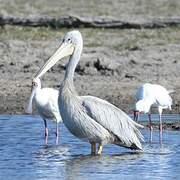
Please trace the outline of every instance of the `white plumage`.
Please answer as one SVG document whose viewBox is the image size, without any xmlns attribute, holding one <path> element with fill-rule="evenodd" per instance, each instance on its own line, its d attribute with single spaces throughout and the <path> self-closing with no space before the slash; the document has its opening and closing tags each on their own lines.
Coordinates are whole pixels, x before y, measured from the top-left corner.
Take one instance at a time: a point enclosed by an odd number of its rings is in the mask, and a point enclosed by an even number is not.
<svg viewBox="0 0 180 180">
<path fill-rule="evenodd" d="M 80 96 L 76 93 L 73 81 L 74 73 L 76 67 L 79 61 L 81 55 L 83 44 L 81 33 L 78 31 L 72 31 L 66 34 L 61 45 L 40 70 L 37 74 L 35 78 L 39 78 L 47 71 L 58 61 L 64 57 L 70 56 L 66 71 L 65 77 L 62 84 L 60 88 L 59 97 L 59 107 L 63 121 L 64 123 L 71 133 L 77 137 L 90 142 L 91 146 L 91 153 L 96 155 L 96 143 L 100 144 L 99 145 L 98 154 L 101 154 L 103 145 L 109 143 L 111 143 L 126 147 L 133 149 L 142 149 L 139 139 L 143 139 L 141 134 L 137 127 L 143 127 L 132 120 L 122 111 L 113 105 L 101 99 L 95 97 L 89 96 Z"/>
<path fill-rule="evenodd" d="M 135 109 L 134 118 L 137 122 L 139 112 L 146 113 L 150 114 L 149 115 L 150 127 L 150 131 L 152 131 L 151 118 L 151 114 L 150 110 L 151 106 L 159 107 L 158 108 L 159 115 L 159 119 L 160 127 L 159 125 L 160 131 L 160 142 L 162 139 L 162 124 L 161 117 L 163 108 L 164 109 L 169 109 L 171 110 L 172 103 L 172 99 L 169 94 L 170 92 L 163 87 L 163 86 L 155 84 L 146 83 L 144 84 L 138 88 L 136 95 L 136 102 Z M 152 133 L 151 135 L 151 140 L 152 138 Z"/>
<path fill-rule="evenodd" d="M 39 114 L 42 118 L 44 120 L 45 128 L 45 139 L 46 145 L 48 140 L 48 135 L 47 120 L 50 120 L 56 122 L 56 143 L 58 143 L 58 123 L 61 122 L 62 122 L 58 105 L 58 101 L 59 91 L 52 88 L 41 88 L 41 82 L 39 78 L 37 78 L 33 80 L 32 85 L 32 90 L 27 110 L 27 113 L 32 113 L 32 103 L 34 102 L 36 108 Z"/>
</svg>

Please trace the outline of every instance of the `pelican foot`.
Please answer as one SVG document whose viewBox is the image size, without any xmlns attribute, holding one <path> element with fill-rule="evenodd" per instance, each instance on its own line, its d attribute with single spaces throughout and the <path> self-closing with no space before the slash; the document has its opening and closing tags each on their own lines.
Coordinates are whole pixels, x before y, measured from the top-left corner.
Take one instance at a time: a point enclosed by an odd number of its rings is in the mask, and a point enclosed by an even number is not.
<svg viewBox="0 0 180 180">
<path fill-rule="evenodd" d="M 97 154 L 100 155 L 102 154 L 103 146 L 104 145 L 99 145 L 98 151 Z"/>
<path fill-rule="evenodd" d="M 91 155 L 95 156 L 96 154 L 96 143 L 91 143 Z"/>
</svg>

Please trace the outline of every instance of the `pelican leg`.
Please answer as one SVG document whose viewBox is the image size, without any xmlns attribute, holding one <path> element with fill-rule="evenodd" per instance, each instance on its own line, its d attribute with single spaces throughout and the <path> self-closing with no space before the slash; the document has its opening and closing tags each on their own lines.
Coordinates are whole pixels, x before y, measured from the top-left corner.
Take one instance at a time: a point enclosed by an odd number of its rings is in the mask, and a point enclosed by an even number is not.
<svg viewBox="0 0 180 180">
<path fill-rule="evenodd" d="M 47 122 L 44 118 L 45 131 L 45 143 L 47 146 L 48 142 L 48 131 Z"/>
<path fill-rule="evenodd" d="M 99 144 L 98 150 L 97 154 L 100 155 L 102 154 L 103 146 L 102 144 Z"/>
<path fill-rule="evenodd" d="M 91 155 L 96 155 L 96 143 L 92 142 L 91 145 Z"/>
<path fill-rule="evenodd" d="M 150 142 L 152 142 L 152 132 L 153 130 L 151 117 L 151 113 L 148 113 L 149 120 L 149 124 L 150 134 Z"/>
<path fill-rule="evenodd" d="M 56 136 L 56 146 L 58 144 L 59 138 L 59 133 L 58 122 L 56 120 L 56 134 L 55 132 Z"/>
</svg>

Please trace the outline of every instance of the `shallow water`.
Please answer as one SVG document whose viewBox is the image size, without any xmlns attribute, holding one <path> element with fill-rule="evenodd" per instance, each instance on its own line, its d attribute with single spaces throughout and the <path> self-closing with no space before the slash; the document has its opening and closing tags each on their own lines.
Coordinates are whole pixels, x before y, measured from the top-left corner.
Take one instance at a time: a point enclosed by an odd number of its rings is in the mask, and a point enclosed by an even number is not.
<svg viewBox="0 0 180 180">
<path fill-rule="evenodd" d="M 88 143 L 83 142 L 72 136 L 62 124 L 60 126 L 60 144 L 55 146 L 55 124 L 49 122 L 49 146 L 44 146 L 43 135 L 43 122 L 39 116 L 0 116 L 0 180 L 9 180 L 16 179 L 20 180 L 33 179 L 41 180 L 72 179 L 78 180 L 85 179 L 94 179 L 98 180 L 109 179 L 171 179 L 175 178 L 178 179 L 180 175 L 180 131 L 163 131 L 163 145 L 161 146 L 158 141 L 158 131 L 153 131 L 153 143 L 148 143 L 149 133 L 148 129 L 141 130 L 145 138 L 145 142 L 143 143 L 144 153 L 132 152 L 134 151 L 113 145 L 105 145 L 102 156 L 89 156 L 90 148 Z M 171 119 L 175 120 L 180 117 L 171 115 Z"/>
</svg>

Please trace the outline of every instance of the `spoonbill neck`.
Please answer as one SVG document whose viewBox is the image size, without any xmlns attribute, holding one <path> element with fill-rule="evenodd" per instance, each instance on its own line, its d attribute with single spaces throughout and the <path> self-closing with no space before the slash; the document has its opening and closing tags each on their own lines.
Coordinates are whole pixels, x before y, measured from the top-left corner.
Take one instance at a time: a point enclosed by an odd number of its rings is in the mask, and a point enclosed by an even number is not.
<svg viewBox="0 0 180 180">
<path fill-rule="evenodd" d="M 37 99 L 36 97 L 38 92 L 40 92 L 41 88 L 39 87 L 35 87 L 37 88 L 33 88 L 31 92 L 31 94 L 28 105 L 26 109 L 26 112 L 30 114 L 32 114 L 32 104 L 34 100 L 36 103 Z"/>
<path fill-rule="evenodd" d="M 38 87 L 34 89 L 34 97 L 35 99 L 37 95 L 41 92 L 41 88 L 39 87 Z"/>
</svg>

